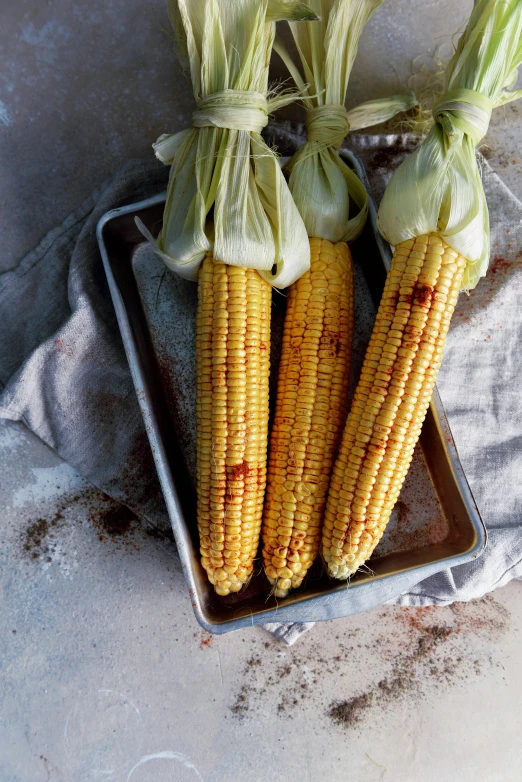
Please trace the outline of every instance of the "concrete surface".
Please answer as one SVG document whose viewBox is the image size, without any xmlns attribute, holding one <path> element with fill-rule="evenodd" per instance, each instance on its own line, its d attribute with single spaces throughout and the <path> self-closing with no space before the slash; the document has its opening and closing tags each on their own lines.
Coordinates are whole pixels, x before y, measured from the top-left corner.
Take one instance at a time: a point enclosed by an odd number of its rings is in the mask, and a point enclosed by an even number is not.
<svg viewBox="0 0 522 782">
<path fill-rule="evenodd" d="M 91 487 L 22 426 L 0 422 L 0 503 L 2 508 L 0 682 L 0 782 L 77 782 L 103 779 L 118 782 L 281 780 L 401 780 L 415 782 L 519 781 L 522 767 L 522 725 L 520 649 L 522 583 L 514 583 L 483 600 L 442 609 L 400 609 L 386 606 L 362 616 L 317 626 L 292 648 L 285 648 L 259 627 L 216 639 L 201 632 L 194 619 L 172 541 L 148 536 L 128 513 Z M 171 54 L 163 1 L 93 0 L 86 6 L 59 0 L 39 3 L 23 0 L 3 4 L 0 37 L 0 205 L 4 230 L 1 269 L 10 268 L 128 157 L 150 154 L 150 143 L 159 133 L 183 128 L 191 112 L 190 91 Z M 473 4 L 467 0 L 387 0 L 368 25 L 353 76 L 348 104 L 397 91 L 438 46 L 447 46 Z M 520 105 L 497 112 L 484 146 L 490 161 L 518 196 L 522 198 Z"/>
<path fill-rule="evenodd" d="M 2 467 L 0 500 L 4 515 L 0 569 L 2 582 L 0 658 L 2 662 L 0 750 L 1 782 L 79 782 L 85 780 L 124 782 L 240 782 L 244 780 L 402 780 L 407 782 L 520 780 L 522 723 L 520 649 L 522 621 L 522 583 L 516 582 L 481 601 L 440 609 L 381 608 L 360 616 L 318 625 L 289 649 L 259 627 L 222 637 L 210 637 L 196 625 L 172 541 L 148 537 L 134 520 L 85 482 L 19 425 L 0 424 Z"/>
</svg>

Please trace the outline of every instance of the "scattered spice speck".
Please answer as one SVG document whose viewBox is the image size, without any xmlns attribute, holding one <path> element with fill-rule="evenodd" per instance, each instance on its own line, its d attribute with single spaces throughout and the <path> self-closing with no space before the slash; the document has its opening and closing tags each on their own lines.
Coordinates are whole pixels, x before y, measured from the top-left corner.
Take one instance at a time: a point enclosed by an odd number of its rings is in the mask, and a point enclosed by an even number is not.
<svg viewBox="0 0 522 782">
<path fill-rule="evenodd" d="M 275 650 L 261 656 L 254 654 L 245 661 L 238 683 L 238 690 L 229 708 L 233 718 L 257 720 L 264 715 L 284 719 L 292 718 L 296 708 L 322 714 L 326 730 L 330 721 L 341 730 L 355 729 L 369 717 L 374 720 L 399 704 L 415 706 L 420 698 L 436 697 L 442 690 L 457 687 L 472 687 L 477 678 L 488 676 L 500 664 L 495 661 L 494 649 L 510 626 L 510 614 L 491 595 L 479 600 L 442 607 L 411 608 L 383 607 L 373 613 L 367 625 L 363 625 L 365 614 L 346 621 L 344 632 L 332 637 L 327 645 L 308 635 L 284 653 L 284 661 L 273 657 Z M 322 685 L 329 680 L 335 682 L 335 690 Z M 484 651 L 488 651 L 477 659 L 477 649 Z"/>
<path fill-rule="evenodd" d="M 356 696 L 344 701 L 332 704 L 328 713 L 331 719 L 336 723 L 345 727 L 353 725 L 361 721 L 361 713 L 373 704 L 372 694 L 366 693 L 362 695 Z"/>
<path fill-rule="evenodd" d="M 93 519 L 95 526 L 102 532 L 111 537 L 117 537 L 125 535 L 131 532 L 133 527 L 138 520 L 135 514 L 125 506 L 121 505 L 116 505 Z"/>
<path fill-rule="evenodd" d="M 199 641 L 199 649 L 209 648 L 213 647 L 212 646 L 212 642 L 213 638 L 212 634 L 204 630 L 200 632 L 202 633 L 197 633 L 197 632 L 193 634 L 195 639 Z"/>
<path fill-rule="evenodd" d="M 49 555 L 53 548 L 52 534 L 55 529 L 62 525 L 64 518 L 62 512 L 58 511 L 50 520 L 39 518 L 31 522 L 22 534 L 22 544 L 25 555 L 34 560 L 40 559 L 49 561 Z"/>
<path fill-rule="evenodd" d="M 91 487 L 77 494 L 64 496 L 59 500 L 56 512 L 51 517 L 30 519 L 20 534 L 19 551 L 23 558 L 30 561 L 37 561 L 49 566 L 59 555 L 61 563 L 67 555 L 67 549 L 60 544 L 65 530 L 75 524 L 83 524 L 94 531 L 96 543 L 111 543 L 110 551 L 138 551 L 147 538 L 159 538 L 168 543 L 173 537 L 153 527 L 143 527 L 138 518 L 131 510 L 94 487 Z M 78 514 L 82 520 L 78 521 Z"/>
</svg>

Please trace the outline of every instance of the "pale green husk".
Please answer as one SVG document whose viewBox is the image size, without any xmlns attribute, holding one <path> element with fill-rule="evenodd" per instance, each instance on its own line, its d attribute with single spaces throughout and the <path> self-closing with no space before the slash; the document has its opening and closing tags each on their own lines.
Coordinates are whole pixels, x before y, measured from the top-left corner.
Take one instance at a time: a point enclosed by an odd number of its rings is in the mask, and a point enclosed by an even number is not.
<svg viewBox="0 0 522 782">
<path fill-rule="evenodd" d="M 309 243 L 304 225 L 287 187 L 276 155 L 261 138 L 260 131 L 267 121 L 267 113 L 296 97 L 285 94 L 268 96 L 268 68 L 277 19 L 315 19 L 314 15 L 304 3 L 291 0 L 169 0 L 169 14 L 178 39 L 180 60 L 189 67 L 197 109 L 194 114 L 194 127 L 176 134 L 161 136 L 154 146 L 156 155 L 171 168 L 162 230 L 156 242 L 147 234 L 166 264 L 184 278 L 197 280 L 199 266 L 207 251 L 212 250 L 215 257 L 229 264 L 255 268 L 276 287 L 287 287 L 309 268 Z"/>
<path fill-rule="evenodd" d="M 304 97 L 310 123 L 314 122 L 313 139 L 309 139 L 288 162 L 285 169 L 289 176 L 289 187 L 305 223 L 309 236 L 316 236 L 335 241 L 350 241 L 356 238 L 364 226 L 368 209 L 367 194 L 360 180 L 339 156 L 338 150 L 349 129 L 355 130 L 385 121 L 399 112 L 412 108 L 417 102 L 413 95 L 396 95 L 385 99 L 370 101 L 348 112 L 343 111 L 349 79 L 363 27 L 375 10 L 382 4 L 383 0 L 309 0 L 308 4 L 320 16 L 320 21 L 302 25 L 290 24 L 301 62 L 303 75 L 299 73 L 282 41 L 277 40 L 274 49 L 279 53 Z M 313 120 L 313 110 L 321 106 L 332 106 L 332 111 L 325 110 L 318 121 Z M 350 201 L 356 206 L 356 215 L 350 215 Z"/>
<path fill-rule="evenodd" d="M 394 173 L 387 188 L 378 213 L 378 222 L 381 233 L 393 245 L 422 234 L 437 231 L 449 244 L 469 261 L 465 271 L 462 288 L 471 290 L 486 273 L 489 261 L 489 217 L 475 151 L 476 146 L 486 132 L 491 109 L 522 97 L 522 90 L 508 91 L 516 84 L 518 67 L 522 62 L 522 0 L 476 0 L 471 17 L 445 73 L 445 93 L 434 107 L 435 124 L 421 145 Z"/>
</svg>

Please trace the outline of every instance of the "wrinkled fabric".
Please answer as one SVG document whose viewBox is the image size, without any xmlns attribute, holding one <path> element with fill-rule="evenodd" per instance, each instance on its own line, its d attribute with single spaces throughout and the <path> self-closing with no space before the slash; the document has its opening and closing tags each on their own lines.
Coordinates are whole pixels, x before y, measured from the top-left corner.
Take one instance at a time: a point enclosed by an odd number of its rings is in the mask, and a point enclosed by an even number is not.
<svg viewBox="0 0 522 782">
<path fill-rule="evenodd" d="M 24 258 L 16 269 L 0 276 L 0 417 L 16 421 L 22 421 L 62 457 L 95 485 L 157 527 L 168 530 L 170 526 L 128 366 L 96 239 L 97 221 L 110 209 L 146 198 L 165 189 L 169 173 L 158 161 L 128 163 L 112 181 L 104 185 Z"/>
<path fill-rule="evenodd" d="M 126 505 L 148 522 L 164 530 L 170 527 L 124 352 L 96 240 L 96 223 L 105 212 L 165 190 L 168 172 L 161 164 L 149 160 L 128 163 L 113 180 L 103 186 L 60 226 L 52 231 L 15 269 L 0 276 L 0 417 L 23 422 L 97 487 Z M 465 472 L 488 530 L 489 540 L 485 553 L 477 560 L 430 577 L 391 602 L 412 606 L 439 605 L 476 598 L 522 574 L 522 526 L 520 478 L 522 471 L 522 364 L 520 360 L 522 333 L 519 293 L 522 288 L 522 206 L 484 160 L 480 161 L 491 218 L 492 254 L 490 271 L 469 296 L 461 294 L 452 323 L 438 386 Z M 411 137 L 353 135 L 350 144 L 366 165 L 373 196 L 378 204 L 389 177 L 414 146 Z M 312 625 L 298 623 L 270 628 L 284 643 L 292 643 Z"/>
</svg>

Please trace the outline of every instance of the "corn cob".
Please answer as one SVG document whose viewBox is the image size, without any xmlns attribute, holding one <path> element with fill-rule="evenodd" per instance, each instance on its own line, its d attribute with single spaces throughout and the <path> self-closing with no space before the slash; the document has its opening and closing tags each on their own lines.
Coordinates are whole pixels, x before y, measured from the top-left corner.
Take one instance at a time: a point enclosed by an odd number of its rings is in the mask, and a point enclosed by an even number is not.
<svg viewBox="0 0 522 782">
<path fill-rule="evenodd" d="M 299 587 L 306 573 L 319 552 L 322 522 L 331 469 L 346 415 L 353 325 L 353 277 L 351 253 L 345 242 L 333 243 L 325 239 L 311 238 L 311 268 L 289 290 L 278 382 L 275 416 L 271 433 L 267 490 L 263 520 L 263 556 L 266 573 L 277 597 L 285 597 L 290 589 Z"/>
<path fill-rule="evenodd" d="M 330 575 L 339 579 L 347 579 L 368 559 L 383 534 L 407 473 L 428 407 L 443 354 L 446 337 L 467 262 L 435 232 L 403 242 L 396 247 L 375 324 L 333 472 L 327 503 L 322 543 L 322 550 Z"/>
<path fill-rule="evenodd" d="M 197 364 L 197 490 L 201 561 L 217 594 L 224 596 L 239 591 L 251 576 L 258 545 L 266 480 L 271 287 L 256 270 L 222 263 L 208 253 L 199 270 L 196 348 Z"/>
<path fill-rule="evenodd" d="M 275 46 L 300 90 L 307 110 L 307 140 L 285 165 L 290 190 L 310 237 L 311 270 L 295 283 L 289 294 L 274 423 L 271 438 L 267 492 L 263 522 L 263 555 L 266 575 L 274 587 L 274 596 L 285 597 L 290 589 L 298 587 L 319 552 L 322 523 L 332 467 L 346 414 L 353 320 L 353 264 L 346 242 L 354 241 L 363 229 L 368 211 L 368 197 L 363 185 L 340 157 L 339 150 L 353 122 L 358 128 L 384 120 L 411 106 L 412 96 L 395 96 L 387 101 L 367 103 L 350 114 L 344 107 L 348 82 L 362 27 L 383 0 L 338 0 L 334 3 L 307 0 L 322 21 L 319 25 L 290 25 L 306 80 L 302 76 L 281 40 Z"/>
</svg>

